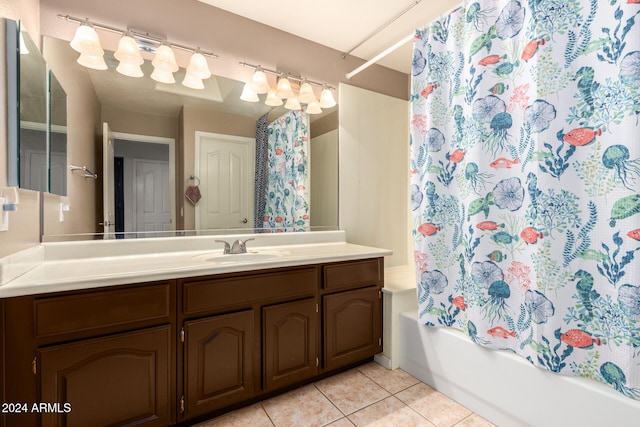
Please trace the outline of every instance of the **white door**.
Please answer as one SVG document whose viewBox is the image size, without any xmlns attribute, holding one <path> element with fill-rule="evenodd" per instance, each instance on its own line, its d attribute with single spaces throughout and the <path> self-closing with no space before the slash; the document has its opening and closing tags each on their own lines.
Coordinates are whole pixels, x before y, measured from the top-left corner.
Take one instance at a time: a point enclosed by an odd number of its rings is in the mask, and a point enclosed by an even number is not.
<svg viewBox="0 0 640 427">
<path fill-rule="evenodd" d="M 196 132 L 196 150 L 195 175 L 200 179 L 200 190 L 202 198 L 196 206 L 196 228 L 200 230 L 214 229 L 244 228 L 253 226 L 253 209 L 255 154 L 255 139 L 200 132 Z"/>
<path fill-rule="evenodd" d="M 171 230 L 169 190 L 169 162 L 135 159 L 135 172 L 133 192 L 134 192 L 134 231 L 143 232 L 167 231 Z M 152 237 L 152 234 L 145 234 L 144 237 Z M 159 237 L 164 234 L 158 233 Z"/>
<path fill-rule="evenodd" d="M 110 239 L 115 237 L 114 233 L 115 229 L 115 211 L 114 172 L 114 137 L 108 123 L 104 122 L 103 125 L 103 219 L 102 223 L 103 227 L 104 239 Z"/>
</svg>

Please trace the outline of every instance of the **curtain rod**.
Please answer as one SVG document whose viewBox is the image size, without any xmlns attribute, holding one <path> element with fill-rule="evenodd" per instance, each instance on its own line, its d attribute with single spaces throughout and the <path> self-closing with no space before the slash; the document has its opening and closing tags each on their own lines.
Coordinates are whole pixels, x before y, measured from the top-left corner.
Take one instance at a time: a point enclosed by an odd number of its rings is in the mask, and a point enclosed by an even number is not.
<svg viewBox="0 0 640 427">
<path fill-rule="evenodd" d="M 414 38 L 414 33 L 412 33 L 388 48 L 383 51 L 370 60 L 366 62 L 352 71 L 346 74 L 346 78 L 350 79 L 354 76 L 370 66 L 374 64 L 387 55 L 396 50 Z"/>
<path fill-rule="evenodd" d="M 342 59 L 345 59 L 347 55 L 348 55 L 369 40 L 378 34 L 383 30 L 402 16 L 407 12 L 420 3 L 423 0 L 416 0 L 401 12 L 388 21 L 356 45 L 347 51 L 342 54 Z"/>
</svg>

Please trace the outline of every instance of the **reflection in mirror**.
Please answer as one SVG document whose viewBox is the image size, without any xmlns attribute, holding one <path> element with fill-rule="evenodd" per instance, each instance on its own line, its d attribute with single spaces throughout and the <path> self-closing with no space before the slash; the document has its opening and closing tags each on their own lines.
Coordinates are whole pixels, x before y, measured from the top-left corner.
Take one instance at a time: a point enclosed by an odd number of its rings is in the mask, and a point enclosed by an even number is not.
<svg viewBox="0 0 640 427">
<path fill-rule="evenodd" d="M 50 139 L 49 148 L 49 192 L 55 194 L 65 196 L 67 195 L 67 96 L 59 81 L 51 71 L 49 74 L 49 115 L 50 119 L 49 124 Z"/>
<path fill-rule="evenodd" d="M 18 96 L 19 114 L 19 132 L 18 136 L 19 158 L 19 187 L 44 192 L 48 191 L 47 149 L 47 73 L 45 61 L 29 34 L 21 29 L 19 33 L 19 92 Z"/>
<path fill-rule="evenodd" d="M 149 76 L 153 70 L 149 55 L 141 67 L 145 75 L 140 78 L 127 77 L 115 71 L 118 63 L 113 57 L 113 53 L 105 50 L 105 60 L 109 69 L 102 71 L 88 69 L 76 64 L 78 54 L 70 48 L 69 42 L 45 36 L 43 43 L 45 56 L 49 63 L 55 63 L 60 68 L 53 68 L 62 82 L 74 81 L 73 90 L 69 92 L 68 104 L 85 105 L 90 102 L 78 97 L 87 93 L 96 99 L 102 122 L 107 122 L 114 134 L 125 134 L 144 141 L 148 137 L 175 139 L 176 176 L 168 177 L 175 185 L 176 230 L 190 230 L 173 232 L 164 235 L 185 234 L 216 234 L 232 232 L 228 230 L 190 231 L 196 229 L 194 206 L 185 199 L 185 191 L 190 184 L 189 177 L 194 174 L 196 162 L 196 132 L 214 133 L 236 137 L 255 138 L 257 119 L 268 113 L 270 122 L 287 112 L 283 107 L 274 108 L 267 106 L 263 102 L 249 103 L 239 100 L 244 83 L 215 75 L 205 81 L 205 90 L 189 89 L 180 84 L 186 71 L 182 68 L 175 74 L 176 84 L 170 85 L 154 82 Z M 311 229 L 336 229 L 338 225 L 337 191 L 338 173 L 337 148 L 337 106 L 311 117 L 310 166 L 311 180 Z M 147 237 L 139 230 L 127 230 L 126 224 L 132 223 L 133 207 L 126 206 L 122 207 L 125 236 Z M 70 115 L 68 123 L 70 133 L 79 126 L 88 126 Z M 240 224 L 233 232 L 254 232 L 250 224 Z M 79 91 L 80 80 L 89 81 L 90 90 Z M 70 142 L 68 156 L 73 156 L 76 143 Z M 62 238 L 49 236 L 45 227 L 45 240 L 50 241 Z M 77 233 L 86 233 L 93 236 L 96 230 L 78 230 Z M 126 187 L 134 186 L 126 178 L 122 185 Z M 101 176 L 114 175 L 112 171 L 104 171 Z M 96 196 L 97 201 L 103 199 L 101 193 Z M 155 228 L 152 235 L 161 235 Z M 214 72 L 216 63 L 212 61 L 211 65 Z"/>
</svg>

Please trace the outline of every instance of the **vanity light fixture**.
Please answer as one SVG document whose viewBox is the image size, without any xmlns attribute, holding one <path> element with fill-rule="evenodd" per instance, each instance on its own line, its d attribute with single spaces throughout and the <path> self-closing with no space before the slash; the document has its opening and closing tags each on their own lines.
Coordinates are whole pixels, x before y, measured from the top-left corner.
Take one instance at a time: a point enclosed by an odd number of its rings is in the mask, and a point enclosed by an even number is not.
<svg viewBox="0 0 640 427">
<path fill-rule="evenodd" d="M 335 99 L 330 91 L 334 88 L 325 83 L 320 83 L 279 71 L 267 69 L 259 65 L 254 65 L 243 62 L 238 63 L 245 67 L 254 69 L 255 70 L 250 81 L 246 84 L 240 99 L 250 102 L 259 102 L 258 93 L 267 93 L 265 100 L 265 105 L 274 106 L 282 105 L 284 99 L 286 99 L 285 108 L 295 110 L 304 109 L 302 104 L 306 104 L 305 111 L 311 114 L 320 114 L 323 108 L 330 108 L 336 105 Z M 278 76 L 277 83 L 275 90 L 269 86 L 268 80 L 266 74 L 270 74 Z M 321 98 L 317 99 L 312 86 L 322 87 Z M 299 87 L 298 94 L 293 91 L 291 80 L 295 88 Z M 248 94 L 250 89 L 252 94 Z"/>
<path fill-rule="evenodd" d="M 319 106 L 322 108 L 331 108 L 335 106 L 336 102 L 329 87 L 326 85 L 324 85 L 321 93 L 320 98 Z"/>
<path fill-rule="evenodd" d="M 250 83 L 248 82 L 244 84 L 243 90 L 240 99 L 247 102 L 256 102 L 260 101 L 258 96 L 253 90 Z"/>
<path fill-rule="evenodd" d="M 217 54 L 202 51 L 199 47 L 195 48 L 171 42 L 164 37 L 132 29 L 124 30 L 91 21 L 66 15 L 57 15 L 61 19 L 80 24 L 71 43 L 71 47 L 81 54 L 78 62 L 83 66 L 104 71 L 108 68 L 103 58 L 104 52 L 100 43 L 96 29 L 122 34 L 114 56 L 120 62 L 116 69 L 119 73 L 132 77 L 140 77 L 144 75 L 140 66 L 145 62 L 140 51 L 155 53 L 152 63 L 154 68 L 151 78 L 159 82 L 170 84 L 176 83 L 173 73 L 179 70 L 173 49 L 178 49 L 193 52 L 182 85 L 199 90 L 205 88 L 202 80 L 210 78 L 211 74 L 206 57 L 217 58 Z"/>
</svg>

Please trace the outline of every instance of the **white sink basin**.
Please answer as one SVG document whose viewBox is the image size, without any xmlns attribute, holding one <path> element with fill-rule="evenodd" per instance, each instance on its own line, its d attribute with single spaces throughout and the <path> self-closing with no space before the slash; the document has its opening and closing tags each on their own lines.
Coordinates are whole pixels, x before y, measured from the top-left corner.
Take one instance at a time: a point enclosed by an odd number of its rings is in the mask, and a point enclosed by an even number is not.
<svg viewBox="0 0 640 427">
<path fill-rule="evenodd" d="M 221 264 L 248 263 L 266 261 L 280 258 L 286 255 L 289 252 L 283 251 L 248 251 L 250 252 L 239 254 L 228 254 L 218 253 L 199 255 L 193 258 L 196 260 L 202 262 Z"/>
</svg>

